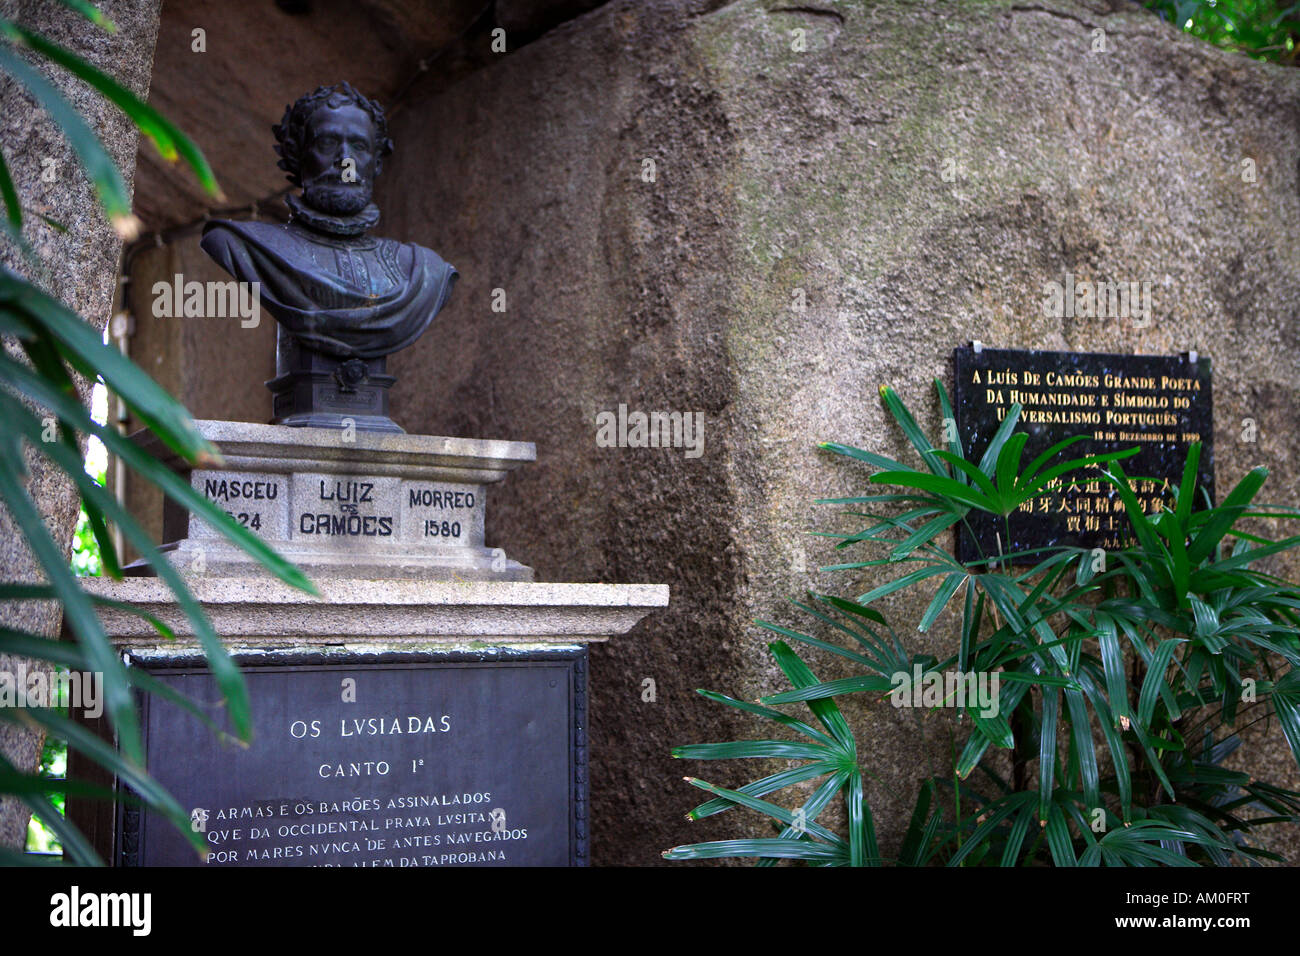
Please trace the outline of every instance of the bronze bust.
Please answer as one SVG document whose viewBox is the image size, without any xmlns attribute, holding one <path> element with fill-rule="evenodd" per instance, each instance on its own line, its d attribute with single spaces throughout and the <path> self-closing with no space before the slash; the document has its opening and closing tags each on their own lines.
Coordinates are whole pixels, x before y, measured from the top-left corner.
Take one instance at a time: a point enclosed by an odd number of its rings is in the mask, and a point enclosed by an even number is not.
<svg viewBox="0 0 1300 956">
<path fill-rule="evenodd" d="M 368 235 L 380 216 L 372 200 L 374 182 L 393 147 L 382 108 L 345 83 L 317 89 L 288 106 L 281 122 L 273 127 L 280 167 L 302 194 L 285 197 L 292 216 L 287 224 L 252 221 L 212 221 L 205 227 L 200 247 L 239 281 L 260 283 L 260 303 L 277 321 L 277 377 L 267 384 L 273 395 L 273 423 L 345 428 L 350 420 L 358 430 L 403 431 L 387 417 L 389 388 L 395 380 L 386 373 L 386 356 L 415 342 L 449 299 L 458 272 L 432 251 L 421 246 Z"/>
</svg>

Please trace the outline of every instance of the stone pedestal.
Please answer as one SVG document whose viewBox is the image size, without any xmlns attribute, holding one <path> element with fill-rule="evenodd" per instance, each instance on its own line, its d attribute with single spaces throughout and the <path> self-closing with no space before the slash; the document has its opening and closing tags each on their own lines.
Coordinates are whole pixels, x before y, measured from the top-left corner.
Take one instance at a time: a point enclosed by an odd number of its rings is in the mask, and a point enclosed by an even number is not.
<svg viewBox="0 0 1300 956">
<path fill-rule="evenodd" d="M 303 347 L 277 324 L 276 378 L 266 383 L 272 394 L 273 424 L 297 427 L 355 428 L 356 430 L 403 434 L 404 430 L 388 417 L 389 390 L 397 379 L 387 373 L 387 357 L 340 360 Z"/>
<path fill-rule="evenodd" d="M 141 700 L 147 769 L 185 808 L 211 851 L 201 858 L 171 823 L 125 804 L 115 810 L 70 799 L 69 811 L 107 861 L 126 866 L 323 866 L 582 865 L 588 861 L 587 645 L 628 632 L 646 614 L 669 603 L 666 585 L 536 584 L 529 569 L 484 544 L 486 488 L 536 456 L 532 444 L 202 421 L 198 428 L 223 454 L 221 466 L 187 471 L 191 485 L 304 569 L 319 589 L 314 596 L 284 585 L 220 539 L 203 521 L 169 504 L 165 519 L 167 557 L 182 568 L 191 591 L 245 677 L 255 733 L 248 748 L 229 747 L 204 721 L 155 693 Z M 99 608 L 103 623 L 129 664 L 197 703 L 220 726 L 225 708 L 190 622 L 165 584 L 136 565 L 126 580 L 86 579 L 90 593 L 146 611 L 148 618 L 108 604 Z M 74 755 L 71 775 L 94 780 L 97 774 Z M 162 449 L 145 437 L 141 443 L 166 461 Z"/>
<path fill-rule="evenodd" d="M 341 575 L 354 578 L 401 577 L 435 580 L 532 580 L 532 570 L 507 557 L 503 549 L 485 547 L 484 534 L 487 487 L 537 456 L 532 443 L 451 438 L 201 420 L 197 430 L 220 448 L 225 462 L 218 468 L 190 470 L 150 434 L 141 438 L 142 446 L 190 478 L 190 485 L 315 578 Z M 164 551 L 184 570 L 219 575 L 263 574 L 254 561 L 215 533 L 206 523 L 168 499 L 164 507 Z M 137 562 L 132 573 L 148 573 L 147 566 Z"/>
<path fill-rule="evenodd" d="M 148 768 L 206 831 L 213 854 L 206 865 L 347 865 L 417 867 L 457 865 L 585 865 L 588 860 L 587 645 L 629 631 L 645 614 L 668 605 L 667 586 L 464 582 L 324 580 L 316 597 L 274 582 L 247 578 L 199 577 L 191 590 L 246 677 L 256 726 L 251 748 L 224 746 L 209 727 L 155 695 L 146 701 L 143 724 Z M 163 639 L 148 620 L 113 607 L 102 608 L 102 619 L 131 665 L 200 702 L 219 723 L 222 707 L 189 622 L 166 586 L 155 578 L 120 581 L 86 579 L 88 591 L 142 608 L 172 630 L 175 640 Z M 125 866 L 203 865 L 170 824 L 127 806 L 108 816 L 103 805 L 70 801 L 70 811 L 106 859 Z"/>
</svg>

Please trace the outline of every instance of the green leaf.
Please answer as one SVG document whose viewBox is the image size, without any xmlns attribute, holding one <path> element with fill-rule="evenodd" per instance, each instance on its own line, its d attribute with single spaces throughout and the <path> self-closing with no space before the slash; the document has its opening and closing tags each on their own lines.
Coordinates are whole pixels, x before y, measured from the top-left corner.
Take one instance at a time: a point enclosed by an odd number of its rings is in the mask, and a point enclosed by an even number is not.
<svg viewBox="0 0 1300 956">
<path fill-rule="evenodd" d="M 1138 720 L 1143 728 L 1150 728 L 1154 713 L 1155 703 L 1161 689 L 1165 684 L 1164 676 L 1175 651 L 1186 640 L 1179 638 L 1169 638 L 1162 641 L 1154 652 L 1145 677 L 1139 698 L 1138 713 Z"/>
<path fill-rule="evenodd" d="M 990 502 L 997 502 L 1000 498 L 998 490 L 990 478 L 974 465 L 962 457 L 947 451 L 936 451 L 936 455 L 955 468 L 955 473 L 969 478 L 987 497 Z"/>
<path fill-rule="evenodd" d="M 746 795 L 758 797 L 837 771 L 838 764 L 831 761 L 818 761 L 787 769 L 760 779 L 741 787 L 738 792 Z M 707 801 L 688 812 L 688 819 L 697 820 L 722 812 L 736 806 L 738 802 L 722 797 Z"/>
<path fill-rule="evenodd" d="M 1040 822 L 1046 822 L 1048 818 L 1048 809 L 1051 802 L 1054 785 L 1054 775 L 1057 758 L 1056 735 L 1059 707 L 1059 691 L 1054 688 L 1044 688 L 1042 692 L 1041 725 L 1039 740 L 1039 812 Z"/>
<path fill-rule="evenodd" d="M 1121 466 L 1116 461 L 1109 472 L 1105 473 L 1106 478 L 1117 490 L 1125 507 L 1128 518 L 1140 545 L 1151 555 L 1161 554 L 1163 550 L 1157 540 L 1153 526 L 1140 505 Z"/>
<path fill-rule="evenodd" d="M 679 846 L 664 852 L 663 857 L 669 860 L 702 860 L 735 857 L 751 857 L 793 859 L 811 862 L 838 863 L 847 863 L 847 851 L 821 843 L 803 840 L 758 839 L 754 840 L 731 840 Z"/>
<path fill-rule="evenodd" d="M 1075 443 L 1086 440 L 1088 436 L 1084 435 L 1074 435 L 1052 445 L 1033 460 L 1022 473 L 1020 481 L 1021 486 L 1029 486 L 1043 466 L 1054 457 Z"/>
<path fill-rule="evenodd" d="M 1015 498 L 1016 480 L 1025 443 L 1028 438 L 1028 433 L 1020 432 L 1011 436 L 1004 445 L 998 456 L 996 467 L 996 484 L 1004 506 Z"/>
<path fill-rule="evenodd" d="M 1064 692 L 1069 716 L 1071 735 L 1081 774 L 1085 801 L 1089 807 L 1101 807 L 1099 785 L 1099 773 L 1088 713 L 1081 690 L 1067 688 Z"/>
<path fill-rule="evenodd" d="M 915 447 L 926 466 L 936 475 L 946 476 L 947 472 L 936 459 L 935 449 L 895 391 L 887 386 L 882 386 L 879 391 L 884 403 L 910 442 Z"/>
<path fill-rule="evenodd" d="M 934 378 L 934 383 L 938 397 L 942 417 L 945 422 L 952 422 L 954 426 L 951 431 L 952 437 L 947 444 L 949 452 L 961 459 L 965 459 L 960 437 L 956 428 L 956 417 L 946 389 L 940 378 Z"/>
<path fill-rule="evenodd" d="M 1128 683 L 1123 657 L 1114 620 L 1108 615 L 1099 612 L 1095 618 L 1098 629 L 1099 646 L 1107 690 L 1110 704 L 1116 719 L 1129 716 Z"/>
<path fill-rule="evenodd" d="M 23 220 L 21 204 L 14 185 L 2 150 L 0 150 L 0 199 L 4 203 L 7 220 L 16 231 L 21 229 Z"/>
<path fill-rule="evenodd" d="M 1219 507 L 1209 510 L 1210 517 L 1193 540 L 1188 550 L 1188 558 L 1193 567 L 1212 555 L 1219 542 L 1242 515 L 1262 486 L 1268 475 L 1267 468 L 1260 466 L 1253 469 L 1239 481 Z"/>
<path fill-rule="evenodd" d="M 979 471 L 991 478 L 1003 447 L 1013 433 L 1020 416 L 1022 409 L 1021 403 L 1013 403 L 998 428 L 985 451 L 978 465 Z"/>
<path fill-rule="evenodd" d="M 50 388 L 48 384 L 22 364 L 0 357 L 0 377 L 81 430 L 100 438 L 109 450 L 140 475 L 257 560 L 267 570 L 286 583 L 312 594 L 320 593 L 302 571 L 282 557 L 264 541 L 237 523 L 211 501 L 194 490 L 189 483 L 113 428 L 96 423 L 78 402 Z"/>
<path fill-rule="evenodd" d="M 5 504 L 62 605 L 65 624 L 77 637 L 94 669 L 104 674 L 105 710 L 119 736 L 119 743 L 127 759 L 138 765 L 143 764 L 144 756 L 137 716 L 122 663 L 111 644 L 92 605 L 74 578 L 62 551 L 53 541 L 43 520 L 28 496 L 21 482 L 24 466 L 16 435 L 10 432 L 0 434 L 0 498 Z"/>
<path fill-rule="evenodd" d="M 816 683 L 808 686 L 762 698 L 765 704 L 781 704 L 818 701 L 846 694 L 864 691 L 868 692 L 883 693 L 890 691 L 894 686 L 889 678 L 878 675 L 861 675 Z"/>
<path fill-rule="evenodd" d="M 1272 705 L 1282 727 L 1284 736 L 1296 762 L 1300 767 L 1300 671 L 1291 670 L 1276 684 L 1271 699 Z"/>
<path fill-rule="evenodd" d="M 113 608 L 137 616 L 151 624 L 160 636 L 168 640 L 175 640 L 175 634 L 168 625 L 156 616 L 133 604 L 96 595 L 86 595 L 95 606 Z M 0 582 L 0 600 L 57 600 L 58 596 L 56 590 L 48 585 L 35 584 L 24 582 Z"/>
<path fill-rule="evenodd" d="M 1016 817 L 1004 848 L 1001 863 L 1002 867 L 1012 867 L 1017 865 L 1024 840 L 1028 833 L 1031 824 L 1036 822 L 1037 816 L 1032 803 L 1025 803 L 1022 810 Z"/>
<path fill-rule="evenodd" d="M 138 765 L 128 760 L 113 746 L 79 723 L 53 711 L 44 708 L 31 707 L 20 710 L 0 709 L 0 719 L 16 723 L 34 722 L 55 736 L 67 740 L 69 746 L 109 771 L 134 790 L 144 802 L 173 823 L 200 856 L 207 852 L 207 844 L 202 834 L 193 831 L 188 814 L 170 794 Z M 105 689 L 107 693 L 109 682 L 105 679 Z"/>
<path fill-rule="evenodd" d="M 1078 865 L 1064 812 L 1058 803 L 1053 802 L 1050 807 L 1046 821 L 1045 830 L 1048 845 L 1055 865 L 1059 867 L 1072 867 Z"/>
<path fill-rule="evenodd" d="M 947 862 L 946 866 L 953 867 L 959 866 L 969 856 L 1013 813 L 1022 807 L 1027 807 L 1032 811 L 1033 794 L 1027 793 L 1016 793 L 995 805 L 986 808 L 984 812 L 985 818 Z"/>
<path fill-rule="evenodd" d="M 1072 678 L 1054 674 L 1012 671 L 1003 672 L 1001 679 L 1008 682 L 1017 682 L 1045 687 L 1064 688 L 1073 688 L 1077 686 L 1077 682 Z"/>
<path fill-rule="evenodd" d="M 218 463 L 220 459 L 216 449 L 200 435 L 187 411 L 145 373 L 115 349 L 104 344 L 99 334 L 68 308 L 7 270 L 0 269 L 0 308 L 27 326 L 30 332 L 23 338 L 31 338 L 46 333 L 53 338 L 60 352 L 73 367 L 89 378 L 101 377 L 108 389 L 123 399 L 147 428 L 157 434 L 167 446 L 191 463 L 202 465 Z M 76 418 L 64 415 L 65 420 L 72 422 Z"/>
<path fill-rule="evenodd" d="M 881 862 L 871 813 L 865 797 L 861 773 L 856 769 L 849 774 L 847 792 L 845 796 L 847 807 L 851 866 L 880 866 Z"/>
<path fill-rule="evenodd" d="M 927 780 L 920 786 L 918 795 L 900 851 L 900 862 L 906 865 L 917 866 L 923 865 L 925 853 L 933 838 L 933 830 L 928 827 L 926 823 L 934 821 L 937 814 L 931 816 L 930 809 L 935 793 L 934 781 Z"/>
<path fill-rule="evenodd" d="M 964 514 L 949 513 L 937 516 L 920 527 L 892 550 L 891 555 L 892 560 L 900 560 L 906 558 L 919 547 L 928 544 L 963 518 Z"/>
<path fill-rule="evenodd" d="M 982 759 L 992 741 L 985 733 L 981 732 L 970 735 L 954 769 L 959 778 L 966 779 Z M 1028 689 L 1029 684 L 1013 684 L 1009 687 L 999 689 L 999 701 L 1000 715 L 1004 713 L 1014 713 Z"/>
<path fill-rule="evenodd" d="M 851 622 L 854 626 L 844 623 L 826 614 L 811 606 L 792 599 L 792 603 L 807 613 L 829 625 L 839 632 L 847 636 L 872 653 L 869 660 L 866 655 L 861 655 L 871 668 L 880 671 L 893 671 L 889 664 L 890 654 L 879 635 L 869 626 L 856 621 Z M 810 597 L 824 603 L 825 596 L 810 593 Z"/>
<path fill-rule="evenodd" d="M 1198 469 L 1201 453 L 1201 442 L 1193 442 L 1188 449 L 1178 496 L 1176 511 L 1178 526 L 1183 529 L 1187 528 L 1194 504 L 1194 494 L 1198 473 Z"/>
<path fill-rule="evenodd" d="M 875 484 L 886 484 L 913 488 L 934 493 L 971 506 L 983 511 L 998 513 L 997 503 L 962 483 L 946 476 L 926 474 L 917 470 L 879 472 L 870 476 L 868 480 Z"/>
<path fill-rule="evenodd" d="M 819 448 L 847 457 L 862 461 L 875 467 L 885 470 L 908 470 L 906 466 L 901 463 L 882 455 L 853 447 L 831 442 L 824 442 L 818 444 Z"/>
<path fill-rule="evenodd" d="M 998 699 L 995 703 L 997 708 L 996 713 L 985 716 L 980 708 L 970 701 L 970 695 L 967 696 L 965 712 L 971 716 L 979 733 L 986 737 L 991 744 L 1002 749 L 1010 749 L 1014 747 L 1014 735 L 1010 725 L 1003 713 L 1001 700 L 1002 694 L 999 681 Z"/>
<path fill-rule="evenodd" d="M 214 632 L 201 607 L 189 591 L 179 573 L 156 548 L 148 534 L 116 499 L 85 473 L 78 456 L 59 442 L 41 442 L 41 423 L 17 401 L 0 392 L 0 416 L 68 474 L 80 490 L 83 497 L 111 517 L 123 533 L 172 591 L 191 624 L 196 638 L 203 648 L 214 679 L 228 703 L 230 721 L 241 739 L 250 740 L 253 728 L 247 689 L 241 673 Z"/>
<path fill-rule="evenodd" d="M 107 215 L 117 231 L 126 238 L 133 238 L 138 229 L 138 222 L 131 212 L 129 193 L 114 163 L 80 115 L 42 74 L 17 55 L 11 48 L 0 43 L 0 68 L 28 89 L 41 104 L 64 134 L 85 169 Z"/>
<path fill-rule="evenodd" d="M 794 812 L 747 793 L 719 787 L 697 778 L 687 777 L 686 781 L 696 787 L 737 805 L 752 809 L 780 822 L 787 826 L 792 826 L 795 822 Z M 806 815 L 803 824 L 807 833 L 830 843 L 839 842 L 839 837 Z"/>
<path fill-rule="evenodd" d="M 1134 448 L 1065 461 L 1054 466 L 1031 481 L 1023 482 L 1017 493 L 1022 500 L 1034 495 L 1056 478 L 1067 473 L 1110 462 L 1115 462 L 1139 454 L 1140 448 Z M 1099 475 L 1098 481 L 1105 479 Z"/>
<path fill-rule="evenodd" d="M 917 631 L 924 632 L 928 631 L 953 595 L 962 584 L 968 580 L 968 575 L 955 572 L 948 575 L 941 584 L 923 615 Z"/>
<path fill-rule="evenodd" d="M 24 774 L 0 767 L 0 791 L 7 795 L 40 794 L 60 794 L 112 801 L 120 799 L 125 803 L 141 805 L 141 801 L 129 794 L 119 794 L 109 787 L 78 780 L 45 776 L 37 774 Z"/>
<path fill-rule="evenodd" d="M 53 387 L 60 389 L 68 397 L 75 397 L 77 393 L 76 387 L 59 357 L 57 350 L 47 336 L 39 335 L 22 342 L 23 348 L 36 370 L 48 380 Z M 93 502 L 87 505 L 83 499 L 87 519 L 100 550 L 102 569 L 105 576 L 120 580 L 122 573 L 114 542 L 107 529 L 102 512 Z M 82 457 L 80 447 L 73 432 L 64 426 L 57 430 L 57 440 L 61 442 L 71 460 L 80 461 Z M 29 442 L 44 441 L 45 434 L 40 430 L 34 437 L 29 434 Z M 75 470 L 79 475 L 83 469 L 78 466 Z M 25 413 L 20 405 L 19 411 Z"/>
<path fill-rule="evenodd" d="M 44 794 L 37 792 L 19 792 L 20 799 L 55 833 L 71 861 L 80 866 L 104 866 L 103 861 L 82 833 L 69 821 L 58 810 Z M 7 778 L 18 776 L 16 767 L 0 752 L 0 770 L 4 771 Z M 16 792 L 7 788 L 4 792 L 11 793 Z M 0 719 L 4 711 L 0 709 Z"/>
<path fill-rule="evenodd" d="M 117 31 L 117 26 L 101 11 L 87 0 L 57 0 L 63 5 L 73 10 L 103 29 L 111 34 Z"/>
<path fill-rule="evenodd" d="M 673 756 L 685 759 L 713 760 L 718 759 L 751 759 L 772 758 L 816 760 L 827 759 L 827 747 L 791 741 L 773 740 L 749 740 L 688 745 L 673 749 Z"/>
<path fill-rule="evenodd" d="M 817 639 L 778 625 L 765 621 L 759 620 L 754 622 L 761 627 L 792 639 L 851 660 L 863 666 L 874 668 L 875 663 L 862 655 L 831 643 Z"/>
<path fill-rule="evenodd" d="M 880 612 L 866 606 L 859 602 L 850 601 L 830 595 L 819 595 L 820 598 L 839 610 L 862 617 L 875 623 L 882 625 L 886 625 L 886 620 Z"/>
<path fill-rule="evenodd" d="M 808 705 L 818 719 L 839 743 L 846 755 L 853 755 L 855 751 L 855 740 L 852 730 L 838 707 L 832 699 L 817 698 L 808 700 Z M 808 666 L 783 641 L 769 643 L 769 649 L 783 672 L 795 688 L 807 688 L 819 685 L 819 681 Z"/>
<path fill-rule="evenodd" d="M 1131 819 L 1132 794 L 1131 773 L 1129 765 L 1129 755 L 1119 731 L 1119 720 L 1111 710 L 1089 672 L 1089 667 L 1079 671 L 1079 679 L 1085 694 L 1089 697 L 1098 716 L 1102 733 L 1111 754 L 1117 793 L 1120 799 L 1122 820 L 1126 823 Z"/>
<path fill-rule="evenodd" d="M 1172 581 L 1176 607 L 1187 608 L 1191 571 L 1181 525 L 1179 525 L 1175 514 L 1165 511 L 1160 514 L 1153 524 L 1168 541 L 1168 552 L 1170 559 L 1170 576 Z"/>
<path fill-rule="evenodd" d="M 66 641 L 58 641 L 25 632 L 0 627 L 0 652 L 55 663 L 74 671 L 90 673 L 93 669 L 85 652 L 76 645 Z M 202 708 L 167 684 L 155 678 L 144 670 L 132 667 L 124 671 L 132 687 L 172 702 L 185 709 L 224 738 L 233 740 Z"/>
<path fill-rule="evenodd" d="M 878 587 L 857 598 L 857 603 L 864 605 L 868 604 L 877 599 L 888 595 L 925 579 L 950 572 L 950 567 L 931 565 L 910 573 Z"/>
<path fill-rule="evenodd" d="M 756 703 L 734 699 L 716 692 L 698 689 L 697 693 L 708 699 L 740 710 L 758 715 L 792 728 L 828 746 L 833 746 L 834 742 L 831 737 L 803 722 L 780 711 Z"/>
<path fill-rule="evenodd" d="M 224 196 L 206 159 L 196 145 L 165 117 L 111 77 L 77 55 L 40 35 L 17 25 L 9 24 L 3 31 L 12 41 L 29 47 L 86 82 L 119 108 L 154 145 L 164 159 L 171 163 L 183 157 L 195 174 L 204 190 L 218 200 L 223 200 Z"/>
</svg>

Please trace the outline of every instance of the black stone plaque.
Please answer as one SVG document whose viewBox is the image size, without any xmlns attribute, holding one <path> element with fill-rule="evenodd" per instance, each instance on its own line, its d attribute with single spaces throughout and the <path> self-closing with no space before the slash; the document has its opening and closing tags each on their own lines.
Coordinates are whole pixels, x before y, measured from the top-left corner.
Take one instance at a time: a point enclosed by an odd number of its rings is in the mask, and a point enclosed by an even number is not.
<svg viewBox="0 0 1300 956">
<path fill-rule="evenodd" d="M 118 861 L 127 866 L 560 866 L 586 863 L 586 649 L 566 649 L 546 652 L 474 654 L 302 656 L 257 664 L 242 659 L 252 705 L 256 736 L 248 750 L 221 742 L 211 729 L 176 704 L 151 696 L 143 704 L 148 770 L 190 811 L 192 826 L 203 831 L 211 852 L 206 864 L 169 820 L 130 807 L 119 812 Z M 198 664 L 136 659 L 132 662 L 219 715 L 220 695 L 209 672 Z"/>
<path fill-rule="evenodd" d="M 1051 463 L 1137 447 L 1139 453 L 1120 462 L 1145 510 L 1151 512 L 1170 499 L 1169 488 L 1180 482 L 1189 444 L 1201 441 L 1197 503 L 1202 504 L 1201 487 L 1213 501 L 1213 438 L 1210 359 L 1203 356 L 1152 356 L 962 348 L 955 349 L 955 409 L 957 431 L 968 459 L 978 462 L 1011 406 L 1018 402 L 1023 408 L 1016 430 L 1028 433 L 1021 468 L 1055 443 L 1079 434 L 1089 437 L 1070 446 Z M 975 535 L 958 525 L 958 558 L 965 561 L 1057 545 L 1115 549 L 1129 545 L 1129 528 L 1118 493 L 1106 482 L 1057 484 L 1009 517 L 1009 536 L 1000 519 L 972 512 L 968 520 Z M 1036 563 L 1042 555 L 1021 557 L 1020 563 Z"/>
</svg>

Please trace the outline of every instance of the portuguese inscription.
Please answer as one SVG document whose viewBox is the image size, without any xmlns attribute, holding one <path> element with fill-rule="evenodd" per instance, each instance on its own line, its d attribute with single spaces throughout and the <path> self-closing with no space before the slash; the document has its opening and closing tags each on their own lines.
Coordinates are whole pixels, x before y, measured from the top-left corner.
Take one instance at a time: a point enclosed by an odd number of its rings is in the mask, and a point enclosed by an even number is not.
<svg viewBox="0 0 1300 956">
<path fill-rule="evenodd" d="M 480 486 L 430 482 L 404 481 L 402 488 L 402 502 L 403 510 L 402 533 L 405 540 L 420 547 L 443 546 L 483 546 L 485 508 Z"/>
<path fill-rule="evenodd" d="M 191 486 L 246 528 L 262 537 L 273 540 L 283 540 L 288 537 L 288 477 L 284 475 L 197 470 L 191 473 Z M 191 533 L 195 537 L 215 537 L 216 533 L 203 521 L 196 521 Z"/>
<path fill-rule="evenodd" d="M 1213 498 L 1211 363 L 1207 357 L 1110 355 L 1106 354 L 965 348 L 955 350 L 957 432 L 968 459 L 977 462 L 1014 403 L 1023 406 L 1016 430 L 1029 434 L 1021 460 L 1022 468 L 1050 446 L 1070 437 L 1085 436 L 1048 464 L 1137 447 L 1139 453 L 1121 463 L 1145 512 L 1155 512 L 1171 499 L 1171 486 L 1180 482 L 1189 444 L 1202 442 L 1199 485 Z M 1109 484 L 1067 476 L 1052 482 L 1044 493 L 1022 504 L 1004 529 L 1001 522 L 983 514 L 970 514 L 971 529 L 958 532 L 958 556 L 963 562 L 1060 544 L 1117 550 L 1132 543 L 1122 501 Z M 1041 558 L 1030 555 L 1021 560 L 1033 563 Z"/>
<path fill-rule="evenodd" d="M 179 799 L 208 848 L 201 858 L 168 821 L 145 814 L 139 824 L 138 863 L 145 865 L 269 866 L 349 866 L 564 865 L 570 863 L 576 831 L 571 660 L 552 659 L 523 662 L 364 664 L 246 667 L 256 730 L 248 750 L 223 745 L 197 718 L 156 699 L 148 701 L 146 743 L 150 771 Z M 220 713 L 218 693 L 206 671 L 159 667 L 153 675 Z"/>
<path fill-rule="evenodd" d="M 398 479 L 392 478 L 330 475 L 304 473 L 293 477 L 292 529 L 295 538 L 329 541 L 346 541 L 350 539 L 392 540 L 398 531 Z"/>
<path fill-rule="evenodd" d="M 457 547 L 483 548 L 486 510 L 482 485 L 400 479 L 393 477 L 310 473 L 244 473 L 195 470 L 191 476 L 192 486 L 242 525 L 270 541 L 315 541 L 324 546 L 369 551 Z M 216 534 L 201 520 L 192 521 L 191 536 L 211 538 Z"/>
</svg>

